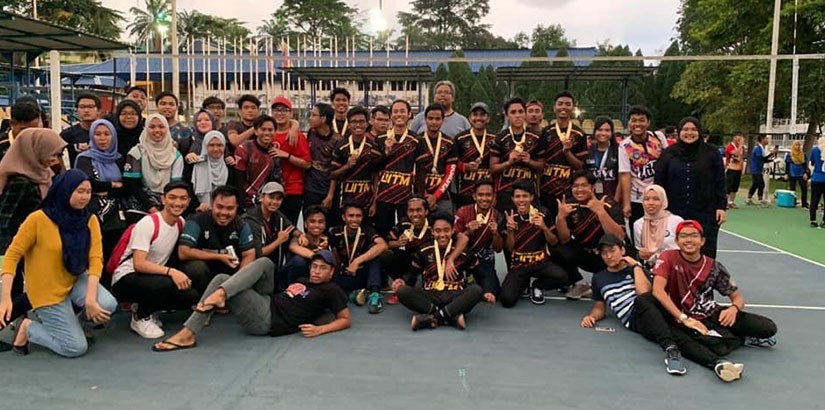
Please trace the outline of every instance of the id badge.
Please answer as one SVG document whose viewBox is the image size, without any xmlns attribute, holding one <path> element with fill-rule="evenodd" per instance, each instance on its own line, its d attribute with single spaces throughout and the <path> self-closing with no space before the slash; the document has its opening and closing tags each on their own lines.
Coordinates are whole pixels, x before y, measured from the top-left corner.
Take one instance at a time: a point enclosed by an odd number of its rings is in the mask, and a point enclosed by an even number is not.
<svg viewBox="0 0 825 410">
<path fill-rule="evenodd" d="M 596 184 L 595 185 L 595 193 L 598 195 L 603 195 L 604 193 L 604 189 L 603 184 L 601 180 L 597 180 Z"/>
</svg>

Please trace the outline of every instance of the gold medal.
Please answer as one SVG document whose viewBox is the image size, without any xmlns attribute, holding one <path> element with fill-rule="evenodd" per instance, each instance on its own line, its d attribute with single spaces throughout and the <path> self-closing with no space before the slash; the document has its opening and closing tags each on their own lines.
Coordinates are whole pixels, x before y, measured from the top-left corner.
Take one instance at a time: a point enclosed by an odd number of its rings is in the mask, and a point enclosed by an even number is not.
<svg viewBox="0 0 825 410">
<path fill-rule="evenodd" d="M 529 217 L 532 222 L 532 219 L 540 214 L 538 210 L 538 209 L 531 205 L 529 209 Z"/>
<path fill-rule="evenodd" d="M 445 284 L 444 279 L 446 267 L 445 266 L 446 262 L 445 260 L 451 249 L 452 243 L 452 238 L 446 248 L 444 255 L 444 259 L 442 259 L 439 247 L 437 240 L 434 240 L 434 247 L 436 267 L 438 276 L 438 280 L 434 284 L 434 289 L 440 291 L 445 290 Z"/>
<path fill-rule="evenodd" d="M 445 282 L 441 279 L 439 279 L 439 280 L 435 282 L 434 286 L 433 286 L 435 290 L 439 291 L 443 291 L 445 288 Z"/>
<path fill-rule="evenodd" d="M 562 142 L 566 142 L 570 139 L 570 135 L 573 129 L 573 128 L 572 124 L 568 124 L 567 132 L 562 132 L 560 127 L 558 121 L 555 121 L 555 127 L 556 133 Z"/>
<path fill-rule="evenodd" d="M 442 143 L 442 134 L 439 130 L 436 145 L 434 150 L 430 141 L 430 137 L 427 135 L 424 136 L 424 139 L 433 158 L 433 166 L 431 170 L 433 175 L 438 173 L 438 161 Z"/>
<path fill-rule="evenodd" d="M 513 132 L 512 127 L 508 127 L 512 139 L 515 145 L 514 149 L 517 153 L 521 153 L 524 152 L 524 145 L 526 141 L 526 130 L 524 131 L 520 140 L 516 140 L 516 134 Z"/>
<path fill-rule="evenodd" d="M 349 147 L 350 155 L 351 156 L 359 157 L 364 148 L 367 139 L 366 136 L 363 136 L 359 146 L 356 149 L 355 146 L 354 141 L 352 136 L 348 137 L 348 143 Z"/>
<path fill-rule="evenodd" d="M 473 207 L 475 207 L 476 215 L 476 220 L 479 224 L 483 225 L 487 224 L 492 213 L 492 209 L 487 212 L 486 218 L 481 211 L 480 213 L 476 206 Z"/>
<path fill-rule="evenodd" d="M 522 144 L 518 143 L 516 143 L 514 150 L 518 153 L 522 153 L 524 150 L 524 148 Z"/>
</svg>

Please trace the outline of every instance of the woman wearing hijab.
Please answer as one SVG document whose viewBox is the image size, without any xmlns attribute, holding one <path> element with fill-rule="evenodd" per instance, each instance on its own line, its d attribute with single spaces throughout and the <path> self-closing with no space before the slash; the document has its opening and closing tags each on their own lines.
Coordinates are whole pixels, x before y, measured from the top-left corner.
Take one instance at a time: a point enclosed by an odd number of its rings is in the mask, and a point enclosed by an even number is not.
<svg viewBox="0 0 825 410">
<path fill-rule="evenodd" d="M 85 173 L 79 170 L 70 170 L 56 178 L 43 201 L 42 208 L 27 217 L 8 250 L 2 265 L 2 279 L 7 282 L 13 280 L 20 258 L 25 258 L 26 292 L 39 320 L 24 319 L 19 326 L 13 344 L 14 352 L 23 355 L 28 354 L 29 342 L 43 346 L 64 357 L 77 357 L 85 354 L 88 344 L 80 323 L 73 310 L 73 305 L 84 308 L 86 316 L 96 324 L 107 323 L 118 302 L 99 283 L 103 262 L 100 227 L 97 219 L 86 208 L 91 198 L 92 188 Z M 10 289 L 4 289 L 0 297 L 0 325 L 4 325 L 10 320 L 12 308 Z"/>
<path fill-rule="evenodd" d="M 677 131 L 679 140 L 676 145 L 666 148 L 655 167 L 655 183 L 663 187 L 669 200 L 668 211 L 687 220 L 696 220 L 700 222 L 704 230 L 706 241 L 702 249 L 702 254 L 716 259 L 717 241 L 719 228 L 726 220 L 727 203 L 723 161 L 720 152 L 712 146 L 702 141 L 700 136 L 701 124 L 697 118 L 687 117 L 681 120 Z"/>
<path fill-rule="evenodd" d="M 618 189 L 619 177 L 618 154 L 618 144 L 615 139 L 614 128 L 611 117 L 601 116 L 595 119 L 593 135 L 595 142 L 589 149 L 589 155 L 586 161 L 586 166 L 593 173 L 597 180 L 595 188 L 596 196 L 600 198 L 605 195 L 616 203 L 621 203 L 621 194 Z"/>
<path fill-rule="evenodd" d="M 139 104 L 132 100 L 126 100 L 122 101 L 118 104 L 110 122 L 114 125 L 118 141 L 118 152 L 124 159 L 132 148 L 139 143 L 139 138 L 143 131 L 145 124 L 142 117 L 142 110 Z"/>
<path fill-rule="evenodd" d="M 185 140 L 178 141 L 177 146 L 178 150 L 184 157 L 185 166 L 184 164 L 183 180 L 189 182 L 192 178 L 193 167 L 205 159 L 201 156 L 203 142 L 206 135 L 209 131 L 217 130 L 218 126 L 217 120 L 207 111 L 202 109 L 197 112 L 193 118 L 193 133 L 191 137 Z"/>
<path fill-rule="evenodd" d="M 803 149 L 803 140 L 797 140 L 793 142 L 791 152 L 785 155 L 786 170 L 789 180 L 790 190 L 795 192 L 797 183 L 800 185 L 801 191 L 802 207 L 807 209 L 809 207 L 808 200 L 808 191 L 807 186 L 810 173 L 808 166 L 808 158 Z"/>
<path fill-rule="evenodd" d="M 643 218 L 636 221 L 633 226 L 634 236 L 634 243 L 638 252 L 639 259 L 646 263 L 648 267 L 652 267 L 662 252 L 671 249 L 678 249 L 675 236 L 677 226 L 683 219 L 667 210 L 668 206 L 668 199 L 664 189 L 660 185 L 652 184 L 643 191 L 643 206 L 645 214 Z"/>
<path fill-rule="evenodd" d="M 7 251 L 9 246 L 24 220 L 32 213 L 36 211 L 52 183 L 53 173 L 49 165 L 56 160 L 67 144 L 51 129 L 31 128 L 23 131 L 18 135 L 0 163 L 0 262 Z M 23 277 L 19 274 L 9 288 L 14 299 L 13 319 L 31 309 L 28 300 L 23 293 Z"/>
<path fill-rule="evenodd" d="M 119 239 L 125 227 L 125 215 L 122 211 L 121 203 L 123 192 L 122 174 L 118 165 L 121 155 L 118 151 L 118 145 L 117 134 L 113 124 L 103 118 L 92 123 L 89 132 L 89 149 L 79 154 L 75 162 L 74 168 L 81 170 L 87 175 L 91 184 L 93 196 L 88 211 L 99 216 L 103 238 L 103 248 L 104 260 L 108 257 Z"/>
<path fill-rule="evenodd" d="M 173 181 L 180 181 L 183 173 L 183 157 L 174 146 L 166 119 L 159 114 L 151 114 L 146 121 L 146 126 L 140 136 L 138 145 L 132 148 L 127 155 L 123 175 L 125 187 L 132 196 L 128 206 L 131 220 L 136 221 L 146 213 L 156 212 L 160 209 L 161 203 L 160 199 L 165 185 Z"/>
<path fill-rule="evenodd" d="M 224 152 L 226 144 L 224 136 L 218 131 L 210 131 L 206 134 L 201 146 L 200 157 L 206 160 L 195 164 L 192 177 L 192 182 L 195 194 L 200 204 L 197 209 L 200 212 L 208 211 L 211 203 L 211 193 L 216 187 L 225 185 L 228 180 L 229 173 L 228 168 L 224 160 Z"/>
</svg>

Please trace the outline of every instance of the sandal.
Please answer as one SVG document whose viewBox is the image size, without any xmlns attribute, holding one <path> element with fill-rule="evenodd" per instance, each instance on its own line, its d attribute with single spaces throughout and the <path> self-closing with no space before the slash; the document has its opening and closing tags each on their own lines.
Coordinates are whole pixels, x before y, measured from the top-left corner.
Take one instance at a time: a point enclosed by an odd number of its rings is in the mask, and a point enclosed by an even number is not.
<svg viewBox="0 0 825 410">
<path fill-rule="evenodd" d="M 219 313 L 226 310 L 226 306 L 224 303 L 223 305 L 213 304 L 200 303 L 194 307 L 193 310 L 199 313 L 209 313 L 213 311 L 217 311 Z"/>
<path fill-rule="evenodd" d="M 14 342 L 18 338 L 19 333 L 22 329 L 22 322 L 26 319 L 25 316 L 19 319 L 16 323 L 12 325 L 15 330 L 15 334 L 12 340 L 11 350 L 14 354 L 22 356 L 28 355 L 30 353 L 29 348 L 29 344 L 28 340 L 24 345 L 15 345 Z"/>
<path fill-rule="evenodd" d="M 194 342 L 190 345 L 182 345 L 172 342 L 167 339 L 155 345 L 153 345 L 152 350 L 155 352 L 168 352 L 172 351 L 189 349 L 197 347 L 197 342 Z M 174 347 L 170 349 L 161 349 L 157 346 L 162 344 L 164 344 Z"/>
</svg>

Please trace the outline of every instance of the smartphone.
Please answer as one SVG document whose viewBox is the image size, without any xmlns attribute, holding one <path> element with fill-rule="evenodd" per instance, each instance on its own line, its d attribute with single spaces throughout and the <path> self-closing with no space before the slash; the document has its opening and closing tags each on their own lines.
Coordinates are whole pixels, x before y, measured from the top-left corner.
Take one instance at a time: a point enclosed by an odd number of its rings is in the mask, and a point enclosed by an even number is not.
<svg viewBox="0 0 825 410">
<path fill-rule="evenodd" d="M 595 331 L 600 332 L 615 332 L 615 328 L 611 327 L 598 326 L 594 328 Z"/>
</svg>

